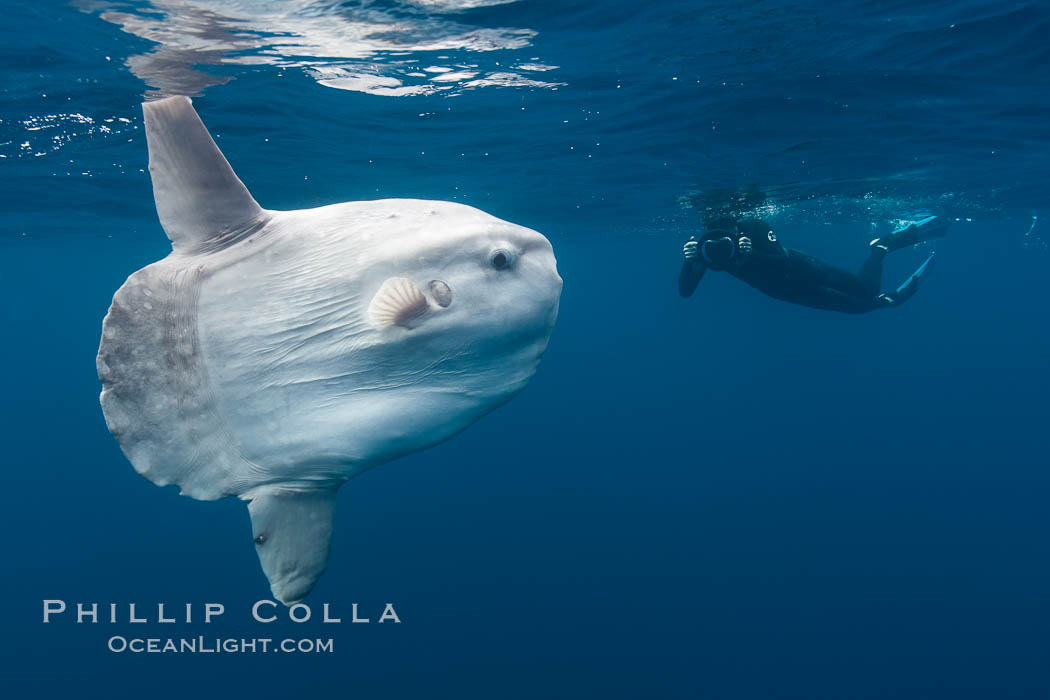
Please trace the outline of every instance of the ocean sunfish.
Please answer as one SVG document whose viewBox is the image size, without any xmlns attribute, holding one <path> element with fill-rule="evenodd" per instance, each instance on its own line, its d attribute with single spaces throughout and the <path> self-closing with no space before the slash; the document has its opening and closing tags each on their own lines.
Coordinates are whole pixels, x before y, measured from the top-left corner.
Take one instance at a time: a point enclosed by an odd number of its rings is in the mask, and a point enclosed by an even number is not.
<svg viewBox="0 0 1050 700">
<path fill-rule="evenodd" d="M 294 211 L 263 210 L 239 180 L 186 97 L 173 97 L 143 104 L 151 179 L 160 222 L 173 247 L 170 255 L 133 273 L 115 294 L 103 326 L 96 368 L 103 385 L 100 400 L 108 427 L 137 471 L 158 485 L 178 484 L 184 495 L 206 500 L 235 496 L 247 501 L 257 552 L 275 598 L 289 605 L 311 592 L 328 562 L 336 493 L 342 483 L 368 469 L 448 439 L 517 394 L 536 372 L 557 316 L 562 285 L 551 244 L 543 235 L 459 203 L 404 199 L 352 202 Z"/>
</svg>

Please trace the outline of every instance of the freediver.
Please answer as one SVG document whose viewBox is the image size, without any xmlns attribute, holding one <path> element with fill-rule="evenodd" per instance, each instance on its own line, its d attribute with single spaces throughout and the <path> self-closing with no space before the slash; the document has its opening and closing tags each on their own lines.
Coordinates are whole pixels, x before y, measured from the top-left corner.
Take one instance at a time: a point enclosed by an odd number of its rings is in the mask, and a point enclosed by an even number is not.
<svg viewBox="0 0 1050 700">
<path fill-rule="evenodd" d="M 857 314 L 900 305 L 912 297 L 931 270 L 934 258 L 933 253 L 893 292 L 881 293 L 883 262 L 887 253 L 946 235 L 949 222 L 944 217 L 930 216 L 897 229 L 890 234 L 871 241 L 867 259 L 856 274 L 843 270 L 824 261 L 782 245 L 767 222 L 760 219 L 713 215 L 705 218 L 705 232 L 699 241 L 692 237 L 685 244 L 683 250 L 685 258 L 679 277 L 679 291 L 682 298 L 691 296 L 707 269 L 725 271 L 771 297 L 808 307 Z"/>
</svg>

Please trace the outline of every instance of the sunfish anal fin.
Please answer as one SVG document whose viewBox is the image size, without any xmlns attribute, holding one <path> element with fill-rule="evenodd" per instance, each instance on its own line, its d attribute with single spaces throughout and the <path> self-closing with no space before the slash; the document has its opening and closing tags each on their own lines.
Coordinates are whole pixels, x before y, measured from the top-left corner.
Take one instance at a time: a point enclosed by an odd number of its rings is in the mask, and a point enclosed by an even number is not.
<svg viewBox="0 0 1050 700">
<path fill-rule="evenodd" d="M 279 487 L 263 487 L 254 491 L 248 506 L 256 549 L 263 569 L 271 585 L 272 593 L 276 599 L 287 605 L 300 601 L 308 595 L 326 568 L 329 558 L 336 490 L 332 489 L 305 491 L 283 490 Z"/>
<path fill-rule="evenodd" d="M 219 249 L 237 241 L 261 227 L 268 217 L 239 179 L 213 140 L 187 97 L 176 96 L 142 104 L 149 156 L 149 168 L 160 222 L 175 251 L 182 253 L 196 253 Z"/>
</svg>

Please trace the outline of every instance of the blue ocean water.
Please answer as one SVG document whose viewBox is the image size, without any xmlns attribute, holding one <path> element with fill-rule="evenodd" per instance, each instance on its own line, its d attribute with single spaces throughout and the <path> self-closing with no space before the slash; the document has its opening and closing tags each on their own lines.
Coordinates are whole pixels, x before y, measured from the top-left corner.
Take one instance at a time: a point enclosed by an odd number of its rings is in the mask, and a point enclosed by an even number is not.
<svg viewBox="0 0 1050 700">
<path fill-rule="evenodd" d="M 83 0 L 5 5 L 0 54 L 0 259 L 7 399 L 3 404 L 4 458 L 3 676 L 11 697 L 62 697 L 663 698 L 1046 698 L 1050 692 L 1050 520 L 1046 511 L 1048 362 L 1046 189 L 1050 181 L 1050 7 L 1041 2 L 955 1 L 558 2 L 461 0 L 116 2 Z M 166 94 L 188 94 L 243 181 L 264 207 L 290 210 L 355 199 L 410 197 L 461 201 L 543 232 L 553 243 L 565 284 L 558 324 L 539 373 L 523 394 L 447 443 L 370 472 L 341 489 L 331 565 L 310 599 L 316 619 L 263 625 L 250 620 L 251 604 L 268 596 L 242 502 L 195 502 L 137 476 L 104 426 L 95 365 L 102 316 L 126 276 L 169 251 L 152 203 L 140 102 Z M 935 247 L 938 269 L 907 306 L 854 318 L 770 300 L 734 279 L 710 272 L 688 301 L 676 296 L 682 242 L 701 226 L 693 194 L 758 187 L 768 196 L 759 209 L 784 243 L 849 267 L 860 263 L 873 232 L 931 211 L 954 219 L 948 238 L 889 257 L 886 284 L 902 279 Z M 111 635 L 334 638 L 332 654 L 131 654 L 106 650 Z M 193 624 L 76 624 L 70 614 L 42 625 L 42 600 L 198 607 Z M 199 622 L 206 601 L 227 606 L 218 622 Z M 375 624 L 385 602 L 394 604 L 402 624 Z M 325 601 L 343 625 L 316 620 Z M 353 602 L 372 624 L 349 624 Z"/>
</svg>

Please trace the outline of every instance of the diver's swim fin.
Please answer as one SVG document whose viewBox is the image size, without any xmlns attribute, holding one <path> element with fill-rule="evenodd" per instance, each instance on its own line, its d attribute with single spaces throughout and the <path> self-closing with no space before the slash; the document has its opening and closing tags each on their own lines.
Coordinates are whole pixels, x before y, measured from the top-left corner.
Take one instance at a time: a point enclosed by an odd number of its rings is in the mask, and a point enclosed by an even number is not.
<svg viewBox="0 0 1050 700">
<path fill-rule="evenodd" d="M 950 222 L 947 218 L 938 216 L 929 216 L 897 229 L 887 236 L 873 240 L 870 245 L 881 247 L 888 251 L 894 251 L 936 238 L 944 237 L 947 233 Z"/>
<path fill-rule="evenodd" d="M 890 295 L 880 295 L 880 297 L 887 306 L 899 306 L 912 297 L 918 289 L 922 281 L 932 272 L 935 257 L 932 253 L 921 266 L 917 269 Z"/>
</svg>

